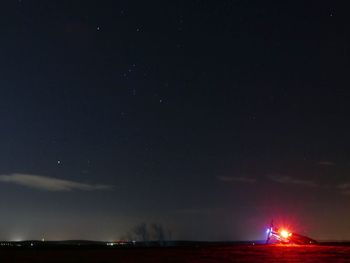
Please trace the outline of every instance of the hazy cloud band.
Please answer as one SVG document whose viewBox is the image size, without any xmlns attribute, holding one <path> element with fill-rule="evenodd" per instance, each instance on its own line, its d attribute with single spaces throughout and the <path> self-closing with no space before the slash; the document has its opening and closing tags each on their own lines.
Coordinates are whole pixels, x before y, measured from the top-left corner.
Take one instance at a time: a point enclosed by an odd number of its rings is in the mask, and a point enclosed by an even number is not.
<svg viewBox="0 0 350 263">
<path fill-rule="evenodd" d="M 0 175 L 0 182 L 5 183 L 10 183 L 19 185 L 31 188 L 49 191 L 69 191 L 78 190 L 85 191 L 106 190 L 112 188 L 112 186 L 99 184 L 90 184 L 73 181 L 60 179 L 49 177 L 37 175 L 25 174 L 19 174 L 15 174 L 5 175 Z"/>
<path fill-rule="evenodd" d="M 271 180 L 278 183 L 285 184 L 290 184 L 303 186 L 310 187 L 319 187 L 319 185 L 315 182 L 309 180 L 299 179 L 293 177 L 287 176 L 269 176 L 270 180 Z"/>
</svg>

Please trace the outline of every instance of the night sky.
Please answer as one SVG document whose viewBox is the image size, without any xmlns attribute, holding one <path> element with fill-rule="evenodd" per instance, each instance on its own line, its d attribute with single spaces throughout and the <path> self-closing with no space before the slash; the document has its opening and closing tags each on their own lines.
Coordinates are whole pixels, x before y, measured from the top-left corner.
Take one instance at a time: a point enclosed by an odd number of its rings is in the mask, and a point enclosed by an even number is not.
<svg viewBox="0 0 350 263">
<path fill-rule="evenodd" d="M 344 1 L 244 1 L 240 0 L 116 1 L 45 1 L 17 0 L 0 3 L 0 24 L 0 239 L 16 240 L 29 239 L 76 239 L 115 240 L 125 237 L 134 226 L 143 222 L 161 224 L 172 233 L 172 239 L 203 240 L 240 240 L 263 239 L 270 220 L 291 226 L 295 231 L 320 239 L 350 239 L 350 102 L 349 79 L 350 37 L 348 13 Z"/>
</svg>

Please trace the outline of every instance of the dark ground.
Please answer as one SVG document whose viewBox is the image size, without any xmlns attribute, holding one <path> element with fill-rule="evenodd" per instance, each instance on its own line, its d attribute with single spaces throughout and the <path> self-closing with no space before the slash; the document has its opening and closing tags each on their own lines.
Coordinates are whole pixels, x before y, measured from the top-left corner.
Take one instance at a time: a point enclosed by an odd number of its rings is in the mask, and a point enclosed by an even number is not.
<svg viewBox="0 0 350 263">
<path fill-rule="evenodd" d="M 182 247 L 154 248 L 111 248 L 109 249 L 99 248 L 12 248 L 0 249 L 0 262 L 4 262 L 8 263 L 15 262 L 24 262 L 28 263 L 33 262 L 39 263 L 44 262 L 67 262 L 71 263 L 76 262 L 94 262 L 98 263 L 121 262 L 301 262 L 305 263 L 312 262 L 350 262 L 350 246 L 346 245 L 317 245 L 311 246 L 261 245 L 232 245 L 230 246 L 204 246 Z"/>
</svg>

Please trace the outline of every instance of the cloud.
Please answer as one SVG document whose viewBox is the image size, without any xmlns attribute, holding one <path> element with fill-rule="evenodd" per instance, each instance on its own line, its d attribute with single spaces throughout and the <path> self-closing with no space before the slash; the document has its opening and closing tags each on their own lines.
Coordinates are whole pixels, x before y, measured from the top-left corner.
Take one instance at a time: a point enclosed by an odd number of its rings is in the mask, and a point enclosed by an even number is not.
<svg viewBox="0 0 350 263">
<path fill-rule="evenodd" d="M 20 185 L 31 188 L 42 190 L 58 192 L 59 191 L 67 191 L 80 190 L 85 191 L 106 190 L 112 188 L 112 186 L 107 185 L 93 184 L 89 184 L 67 180 L 60 179 L 49 177 L 37 175 L 25 174 L 20 174 L 14 173 L 16 174 L 4 175 L 0 175 L 0 183 L 10 183 Z"/>
<path fill-rule="evenodd" d="M 329 161 L 322 161 L 318 162 L 318 165 L 327 166 L 334 166 L 337 164 L 335 162 Z"/>
<path fill-rule="evenodd" d="M 341 191 L 342 194 L 346 195 L 350 195 L 350 183 L 342 183 L 344 184 L 340 184 L 336 187 Z"/>
<path fill-rule="evenodd" d="M 256 179 L 247 177 L 241 177 L 225 176 L 218 176 L 217 179 L 223 182 L 235 182 L 248 183 L 253 184 L 251 183 L 256 183 Z"/>
<path fill-rule="evenodd" d="M 319 185 L 313 181 L 300 179 L 288 176 L 269 176 L 270 179 L 275 182 L 283 184 L 288 184 L 304 186 L 309 187 L 319 187 Z"/>
</svg>

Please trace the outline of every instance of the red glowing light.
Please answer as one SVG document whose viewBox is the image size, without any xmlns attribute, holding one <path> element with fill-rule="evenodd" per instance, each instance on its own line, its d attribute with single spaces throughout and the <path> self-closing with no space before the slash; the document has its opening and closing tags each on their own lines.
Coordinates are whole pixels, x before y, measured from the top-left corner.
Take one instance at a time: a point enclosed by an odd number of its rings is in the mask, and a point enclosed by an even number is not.
<svg viewBox="0 0 350 263">
<path fill-rule="evenodd" d="M 284 238 L 289 238 L 287 237 L 291 236 L 291 232 L 290 234 L 289 232 L 285 230 L 281 230 L 280 233 L 280 235 Z"/>
</svg>

